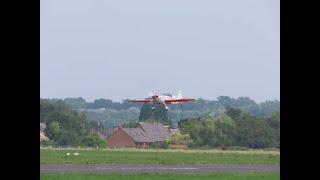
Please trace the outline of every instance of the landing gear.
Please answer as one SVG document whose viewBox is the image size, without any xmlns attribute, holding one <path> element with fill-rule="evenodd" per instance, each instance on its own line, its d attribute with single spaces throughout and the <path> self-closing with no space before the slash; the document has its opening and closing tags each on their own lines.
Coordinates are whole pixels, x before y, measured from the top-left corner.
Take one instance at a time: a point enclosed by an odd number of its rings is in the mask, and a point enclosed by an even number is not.
<svg viewBox="0 0 320 180">
<path fill-rule="evenodd" d="M 155 107 L 151 107 L 153 112 L 154 111 L 155 111 L 156 108 Z"/>
</svg>

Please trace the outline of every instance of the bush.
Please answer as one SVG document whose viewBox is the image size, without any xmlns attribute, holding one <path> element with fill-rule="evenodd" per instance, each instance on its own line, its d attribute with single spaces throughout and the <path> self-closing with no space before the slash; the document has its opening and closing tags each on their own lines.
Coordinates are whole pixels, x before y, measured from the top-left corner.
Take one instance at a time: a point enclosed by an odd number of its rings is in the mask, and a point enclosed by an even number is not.
<svg viewBox="0 0 320 180">
<path fill-rule="evenodd" d="M 155 149 L 169 149 L 169 144 L 165 141 L 163 142 L 162 142 L 158 144 L 154 143 L 149 146 L 150 148 Z"/>
<path fill-rule="evenodd" d="M 169 147 L 168 143 L 164 141 L 163 143 L 162 141 L 159 145 L 159 149 L 169 149 Z"/>
<path fill-rule="evenodd" d="M 79 138 L 76 132 L 72 130 L 62 130 L 60 135 L 59 136 L 57 141 L 58 145 L 65 147 L 68 146 L 74 146 L 72 147 L 78 146 L 79 142 Z"/>
<path fill-rule="evenodd" d="M 238 150 L 245 151 L 249 150 L 249 148 L 240 146 L 231 146 L 226 149 L 228 150 Z"/>
<path fill-rule="evenodd" d="M 99 136 L 95 134 L 90 134 L 92 135 L 85 136 L 85 137 L 81 139 L 80 144 L 80 146 L 85 147 L 96 147 L 103 148 L 107 147 L 107 142 L 103 139 L 99 137 Z"/>
<path fill-rule="evenodd" d="M 51 146 L 57 146 L 57 143 L 55 141 L 51 140 L 42 140 L 44 141 L 40 141 L 40 146 L 46 147 Z"/>
</svg>

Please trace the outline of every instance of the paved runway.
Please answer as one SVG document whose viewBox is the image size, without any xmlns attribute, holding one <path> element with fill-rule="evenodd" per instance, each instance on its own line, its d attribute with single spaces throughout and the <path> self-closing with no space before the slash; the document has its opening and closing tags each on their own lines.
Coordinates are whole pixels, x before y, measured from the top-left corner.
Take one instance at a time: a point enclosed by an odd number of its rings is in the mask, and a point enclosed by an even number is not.
<svg viewBox="0 0 320 180">
<path fill-rule="evenodd" d="M 104 164 L 40 164 L 40 173 L 199 173 L 222 172 L 280 172 L 280 165 L 264 164 L 193 164 L 175 165 L 153 164 L 124 164 L 120 165 Z"/>
</svg>

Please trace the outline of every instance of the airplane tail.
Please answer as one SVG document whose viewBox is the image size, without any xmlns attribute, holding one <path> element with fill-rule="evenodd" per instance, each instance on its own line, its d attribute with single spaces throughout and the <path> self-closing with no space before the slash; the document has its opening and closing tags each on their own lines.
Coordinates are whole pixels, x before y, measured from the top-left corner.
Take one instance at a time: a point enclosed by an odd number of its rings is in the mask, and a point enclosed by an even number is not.
<svg viewBox="0 0 320 180">
<path fill-rule="evenodd" d="M 182 91 L 180 89 L 178 93 L 178 98 L 182 98 Z"/>
</svg>

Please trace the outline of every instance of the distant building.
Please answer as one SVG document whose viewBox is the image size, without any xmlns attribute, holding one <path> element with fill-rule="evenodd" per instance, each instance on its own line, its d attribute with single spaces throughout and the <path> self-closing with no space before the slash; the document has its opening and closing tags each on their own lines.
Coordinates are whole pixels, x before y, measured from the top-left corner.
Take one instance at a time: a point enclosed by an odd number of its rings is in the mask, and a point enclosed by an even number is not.
<svg viewBox="0 0 320 180">
<path fill-rule="evenodd" d="M 135 128 L 119 128 L 115 131 L 114 131 L 112 135 L 107 138 L 107 141 L 110 146 L 117 146 L 128 147 L 132 146 L 145 147 L 149 147 L 152 143 L 156 143 L 163 142 L 166 138 L 170 137 L 172 133 L 171 133 L 169 128 L 168 127 L 164 127 L 161 123 L 153 123 L 139 122 L 136 126 Z"/>
<path fill-rule="evenodd" d="M 47 136 L 46 138 L 45 133 L 40 131 L 40 141 L 47 140 Z"/>
<path fill-rule="evenodd" d="M 115 131 L 119 128 L 105 128 L 105 135 L 104 133 L 105 137 L 108 137 L 112 135 L 114 131 Z"/>
<path fill-rule="evenodd" d="M 119 128 L 105 128 L 105 130 L 101 129 L 100 130 L 99 132 L 96 128 L 91 128 L 90 131 L 91 133 L 96 134 L 100 137 L 102 138 L 106 138 L 112 135 L 114 131 L 115 131 Z"/>
</svg>

